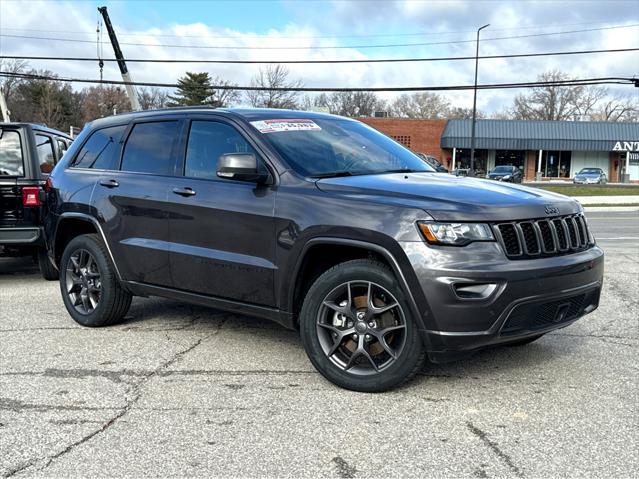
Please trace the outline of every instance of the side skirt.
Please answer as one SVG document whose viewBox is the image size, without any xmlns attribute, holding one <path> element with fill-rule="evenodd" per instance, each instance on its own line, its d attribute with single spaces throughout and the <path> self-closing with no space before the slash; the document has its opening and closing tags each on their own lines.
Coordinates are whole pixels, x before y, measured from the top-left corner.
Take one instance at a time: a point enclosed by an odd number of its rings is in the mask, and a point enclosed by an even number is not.
<svg viewBox="0 0 639 479">
<path fill-rule="evenodd" d="M 273 321 L 289 329 L 295 329 L 295 326 L 292 314 L 274 308 L 263 306 L 210 296 L 186 292 L 169 288 L 132 281 L 124 281 L 124 286 L 133 294 L 139 296 L 157 296 L 181 301 L 244 315 L 262 318 Z"/>
</svg>

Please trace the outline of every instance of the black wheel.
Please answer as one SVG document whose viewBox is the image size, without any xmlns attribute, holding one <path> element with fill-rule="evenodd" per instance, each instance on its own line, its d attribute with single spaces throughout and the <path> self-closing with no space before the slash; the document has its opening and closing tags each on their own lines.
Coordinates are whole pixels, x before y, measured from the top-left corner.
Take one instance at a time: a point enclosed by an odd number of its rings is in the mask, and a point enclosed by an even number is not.
<svg viewBox="0 0 639 479">
<path fill-rule="evenodd" d="M 121 320 L 127 312 L 130 306 L 132 296 L 121 287 L 117 278 L 106 248 L 97 235 L 90 234 L 76 237 L 66 246 L 60 262 L 60 286 L 63 299 L 67 310 L 74 320 L 83 326 L 96 327 L 111 325 Z"/>
<path fill-rule="evenodd" d="M 539 339 L 544 335 L 542 334 L 534 336 L 533 336 L 520 340 L 505 344 L 509 347 L 514 347 L 523 346 L 531 343 Z"/>
<path fill-rule="evenodd" d="M 371 260 L 353 260 L 335 266 L 320 276 L 311 287 L 305 299 L 300 316 L 300 329 L 302 341 L 310 360 L 320 373 L 333 383 L 348 389 L 365 392 L 379 392 L 396 387 L 413 376 L 423 366 L 425 354 L 419 334 L 403 291 L 391 271 L 384 264 Z"/>
<path fill-rule="evenodd" d="M 46 250 L 42 249 L 38 251 L 37 256 L 37 260 L 38 264 L 41 274 L 45 280 L 52 281 L 59 279 L 59 272 L 53 265 L 49 259 Z"/>
</svg>

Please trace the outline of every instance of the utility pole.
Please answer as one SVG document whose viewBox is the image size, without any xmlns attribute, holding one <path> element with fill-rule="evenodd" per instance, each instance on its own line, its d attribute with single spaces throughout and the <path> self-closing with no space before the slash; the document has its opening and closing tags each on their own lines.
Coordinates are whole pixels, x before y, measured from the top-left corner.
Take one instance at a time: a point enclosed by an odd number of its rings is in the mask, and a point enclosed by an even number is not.
<svg viewBox="0 0 639 479">
<path fill-rule="evenodd" d="M 480 31 L 490 25 L 488 23 L 477 30 L 476 44 L 476 48 L 474 85 L 474 89 L 473 108 L 472 113 L 471 136 L 471 144 L 470 163 L 469 176 L 475 176 L 474 162 L 475 146 L 475 134 L 476 112 L 477 87 L 478 75 L 479 42 Z"/>
<path fill-rule="evenodd" d="M 114 52 L 117 62 L 119 68 L 124 82 L 126 82 L 125 87 L 133 110 L 137 111 L 141 110 L 135 86 L 131 84 L 132 80 L 127 68 L 123 55 L 121 50 L 114 30 L 107 11 L 107 6 L 97 8 L 99 12 L 102 15 Z"/>
<path fill-rule="evenodd" d="M 2 116 L 2 120 L 5 122 L 10 122 L 10 113 L 8 109 L 3 91 L 0 88 L 0 108 Z"/>
</svg>

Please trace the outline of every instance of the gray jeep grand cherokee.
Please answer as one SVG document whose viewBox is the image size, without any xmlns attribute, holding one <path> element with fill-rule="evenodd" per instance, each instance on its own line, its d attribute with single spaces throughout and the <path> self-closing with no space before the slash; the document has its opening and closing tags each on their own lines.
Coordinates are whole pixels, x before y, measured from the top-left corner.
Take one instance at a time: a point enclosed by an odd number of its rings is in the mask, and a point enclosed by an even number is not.
<svg viewBox="0 0 639 479">
<path fill-rule="evenodd" d="M 528 343 L 555 329 L 564 327 L 597 308 L 603 276 L 603 253 L 588 230 L 581 206 L 567 197 L 516 185 L 438 174 L 413 153 L 387 137 L 355 120 L 314 113 L 277 110 L 222 110 L 186 108 L 132 113 L 98 120 L 86 127 L 50 177 L 46 226 L 51 259 L 59 267 L 62 298 L 72 318 L 84 326 L 104 326 L 123 319 L 133 296 L 162 296 L 269 319 L 298 330 L 311 362 L 326 378 L 343 387 L 360 391 L 379 391 L 395 387 L 416 373 L 427 358 L 435 362 L 447 361 L 491 345 Z"/>
</svg>

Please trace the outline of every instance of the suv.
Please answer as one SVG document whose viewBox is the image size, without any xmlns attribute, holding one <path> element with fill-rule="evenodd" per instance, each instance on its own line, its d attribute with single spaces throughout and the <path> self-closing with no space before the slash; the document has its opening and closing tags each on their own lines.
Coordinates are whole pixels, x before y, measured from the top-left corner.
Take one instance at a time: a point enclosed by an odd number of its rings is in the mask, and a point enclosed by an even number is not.
<svg viewBox="0 0 639 479">
<path fill-rule="evenodd" d="M 59 279 L 57 269 L 52 265 L 47 256 L 42 228 L 44 186 L 46 178 L 71 144 L 72 139 L 63 133 L 37 124 L 17 123 L 0 123 L 0 256 L 14 256 L 33 255 L 37 260 L 44 278 L 51 280 Z"/>
<path fill-rule="evenodd" d="M 126 114 L 98 120 L 86 127 L 51 176 L 46 226 L 52 259 L 60 269 L 60 287 L 65 306 L 75 321 L 86 326 L 105 326 L 123 319 L 134 296 L 160 296 L 274 320 L 289 328 L 298 328 L 310 361 L 329 381 L 357 391 L 379 391 L 395 387 L 419 371 L 426 357 L 435 362 L 447 361 L 496 344 L 526 344 L 555 329 L 564 327 L 597 308 L 602 282 L 604 253 L 595 244 L 579 204 L 566 196 L 486 180 L 437 174 L 418 157 L 388 137 L 357 121 L 324 114 L 267 109 L 225 110 L 181 108 Z"/>
</svg>

